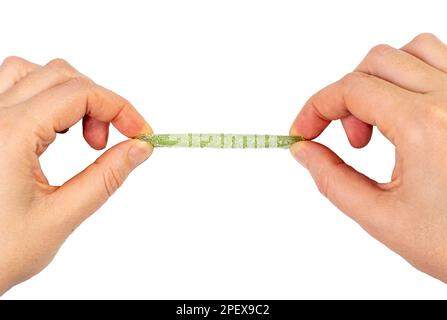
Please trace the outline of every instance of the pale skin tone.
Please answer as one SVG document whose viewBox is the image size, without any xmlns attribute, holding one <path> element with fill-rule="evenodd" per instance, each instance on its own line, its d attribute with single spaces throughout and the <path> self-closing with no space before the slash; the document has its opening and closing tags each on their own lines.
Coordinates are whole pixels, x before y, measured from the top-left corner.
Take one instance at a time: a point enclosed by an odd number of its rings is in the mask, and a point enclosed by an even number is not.
<svg viewBox="0 0 447 320">
<path fill-rule="evenodd" d="M 81 74 L 63 60 L 54 60 L 44 66 L 40 66 L 16 57 L 10 57 L 5 60 L 0 68 L 0 255 L 0 293 L 36 274 L 48 265 L 64 241 L 77 226 L 100 207 L 123 182 L 130 172 L 151 155 L 152 149 L 148 144 L 134 139 L 129 139 L 107 150 L 91 165 L 61 186 L 50 186 L 39 164 L 39 157 L 54 140 L 58 132 L 63 132 L 82 119 L 84 138 L 91 147 L 98 150 L 105 148 L 110 123 L 125 136 L 131 138 L 143 133 L 151 132 L 150 126 L 128 101 L 111 91 L 99 86 Z"/>
<path fill-rule="evenodd" d="M 309 139 L 317 137 L 331 121 L 341 119 L 348 138 L 353 147 L 360 148 L 368 144 L 374 125 L 395 146 L 396 162 L 389 183 L 379 183 L 361 174 L 346 164 L 330 149 L 318 143 L 308 141 L 293 145 L 292 152 L 296 159 L 309 170 L 319 189 L 333 204 L 357 222 L 371 235 L 399 254 L 418 269 L 447 283 L 447 85 L 447 46 L 431 34 L 421 34 L 399 50 L 385 45 L 375 46 L 354 71 L 318 92 L 307 101 L 291 127 L 291 134 L 300 134 Z"/>
<path fill-rule="evenodd" d="M 382 45 L 374 47 L 355 70 L 312 96 L 304 106 L 292 125 L 291 134 L 302 135 L 309 140 L 315 138 L 334 120 L 341 119 L 351 145 L 359 149 L 369 143 L 374 125 L 396 148 L 396 164 L 389 183 L 378 183 L 359 173 L 345 163 L 327 147 L 312 141 L 297 143 L 290 148 L 295 158 L 310 171 L 320 191 L 339 208 L 358 223 L 369 233 L 406 259 L 417 268 L 443 281 L 447 280 L 447 161 L 447 47 L 433 35 L 422 34 L 400 49 Z M 133 169 L 150 156 L 152 150 L 147 144 L 130 139 L 109 149 L 91 166 L 61 186 L 50 186 L 40 167 L 38 158 L 59 132 L 63 132 L 83 118 L 85 141 L 98 151 L 106 146 L 109 122 L 129 139 L 152 130 L 130 103 L 116 94 L 95 84 L 64 61 L 56 60 L 42 67 L 19 58 L 8 58 L 0 68 L 0 239 L 0 293 L 38 273 L 50 262 L 63 242 L 77 226 L 100 207 L 121 184 Z"/>
</svg>

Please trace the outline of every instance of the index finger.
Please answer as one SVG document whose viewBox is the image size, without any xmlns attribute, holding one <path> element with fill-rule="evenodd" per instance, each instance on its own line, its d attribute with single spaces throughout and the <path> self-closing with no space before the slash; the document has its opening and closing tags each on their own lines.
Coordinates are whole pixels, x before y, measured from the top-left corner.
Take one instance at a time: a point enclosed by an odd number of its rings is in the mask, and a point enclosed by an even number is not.
<svg viewBox="0 0 447 320">
<path fill-rule="evenodd" d="M 128 101 L 117 94 L 96 84 L 89 80 L 84 78 L 74 78 L 60 85 L 56 86 L 44 91 L 23 103 L 25 109 L 32 117 L 39 128 L 43 128 L 45 132 L 40 134 L 42 139 L 52 139 L 56 132 L 62 131 L 70 127 L 87 115 L 102 122 L 110 122 L 123 134 L 130 138 L 132 138 L 140 134 L 152 131 L 149 125 L 133 106 Z"/>
<path fill-rule="evenodd" d="M 322 133 L 332 120 L 341 119 L 351 114 L 363 122 L 376 126 L 390 140 L 394 143 L 396 132 L 403 128 L 405 123 L 409 122 L 413 107 L 413 102 L 418 94 L 404 89 L 379 78 L 359 72 L 353 72 L 336 82 L 323 89 L 311 97 L 305 104 L 292 125 L 290 132 L 293 135 L 301 135 L 308 139 L 313 139 Z"/>
</svg>

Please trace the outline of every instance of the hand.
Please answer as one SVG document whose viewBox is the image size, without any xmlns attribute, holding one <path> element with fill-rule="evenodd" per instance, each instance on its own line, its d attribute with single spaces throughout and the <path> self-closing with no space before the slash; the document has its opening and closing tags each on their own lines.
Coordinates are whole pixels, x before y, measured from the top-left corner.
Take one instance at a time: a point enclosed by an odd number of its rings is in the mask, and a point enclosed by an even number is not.
<svg viewBox="0 0 447 320">
<path fill-rule="evenodd" d="M 332 120 L 341 119 L 348 138 L 352 146 L 360 148 L 369 143 L 373 125 L 395 145 L 396 162 L 390 183 L 378 183 L 361 174 L 346 164 L 328 148 L 315 142 L 296 143 L 291 149 L 295 158 L 310 171 L 320 191 L 336 206 L 361 225 L 366 231 L 402 256 L 417 268 L 447 283 L 447 46 L 431 34 L 422 34 L 399 50 L 385 45 L 375 46 L 353 73 L 348 74 L 340 80 L 321 90 L 308 100 L 292 125 L 291 134 L 299 134 L 309 139 L 314 139 L 325 129 Z"/>
<path fill-rule="evenodd" d="M 90 146 L 99 150 L 106 146 L 110 121 L 123 134 L 130 138 L 152 131 L 150 127 L 129 102 L 116 94 L 95 84 L 64 61 L 55 60 L 42 67 L 19 58 L 13 57 L 5 60 L 0 69 L 0 276 L 0 294 L 12 286 L 27 279 L 42 270 L 52 259 L 63 242 L 78 225 L 101 206 L 120 185 L 133 169 L 150 156 L 152 150 L 148 144 L 134 140 L 125 141 L 109 149 L 86 169 L 59 187 L 49 185 L 39 163 L 39 157 L 54 140 L 57 132 L 63 132 L 83 118 L 83 136 Z"/>
</svg>

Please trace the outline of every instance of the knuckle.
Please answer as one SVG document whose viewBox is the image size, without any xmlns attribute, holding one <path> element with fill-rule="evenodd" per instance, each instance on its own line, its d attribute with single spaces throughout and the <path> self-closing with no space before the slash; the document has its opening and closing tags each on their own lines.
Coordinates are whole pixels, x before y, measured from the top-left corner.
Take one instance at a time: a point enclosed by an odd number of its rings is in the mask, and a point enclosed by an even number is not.
<svg viewBox="0 0 447 320">
<path fill-rule="evenodd" d="M 5 58 L 3 62 L 3 66 L 19 66 L 23 64 L 24 62 L 25 61 L 21 58 L 16 56 L 9 56 Z"/>
<path fill-rule="evenodd" d="M 337 205 L 341 203 L 338 198 L 339 194 L 340 194 L 337 189 L 340 189 L 337 179 L 339 175 L 340 170 L 343 170 L 343 167 L 350 168 L 344 161 L 340 160 L 339 161 L 328 166 L 322 166 L 316 173 L 316 177 L 315 181 L 319 191 L 321 194 Z"/>
<path fill-rule="evenodd" d="M 70 68 L 71 66 L 67 61 L 61 58 L 55 58 L 48 62 L 47 65 L 50 66 L 61 68 Z"/>
<path fill-rule="evenodd" d="M 357 83 L 357 82 L 362 80 L 368 77 L 368 75 L 364 73 L 355 71 L 347 74 L 341 79 L 341 84 L 345 87 L 350 87 Z"/>
<path fill-rule="evenodd" d="M 327 177 L 322 177 L 317 184 L 318 189 L 321 194 L 325 197 L 328 198 L 328 184 L 329 178 Z"/>
<path fill-rule="evenodd" d="M 120 107 L 121 105 L 121 110 L 123 109 L 132 107 L 132 105 L 130 101 L 125 98 L 120 97 L 121 101 Z"/>
<path fill-rule="evenodd" d="M 90 80 L 84 77 L 80 76 L 75 76 L 69 80 L 70 84 L 77 88 L 88 91 L 89 90 L 93 87 L 94 83 Z"/>
<path fill-rule="evenodd" d="M 20 64 L 22 59 L 16 56 L 9 56 L 5 58 L 3 62 L 3 65 L 13 65 Z"/>
<path fill-rule="evenodd" d="M 388 54 L 393 48 L 390 46 L 386 44 L 379 44 L 370 49 L 370 50 L 367 56 L 367 57 L 372 58 L 377 58 L 382 57 Z"/>
<path fill-rule="evenodd" d="M 78 76 L 80 75 L 78 71 L 65 60 L 60 58 L 56 58 L 47 63 L 47 66 L 67 76 L 73 77 Z"/>
<path fill-rule="evenodd" d="M 327 172 L 323 172 L 323 170 L 321 170 L 317 173 L 316 180 L 316 184 L 318 189 L 321 194 L 327 198 L 328 198 L 329 193 L 330 189 L 331 173 Z"/>
<path fill-rule="evenodd" d="M 109 198 L 122 184 L 124 179 L 122 177 L 116 169 L 112 168 L 109 168 L 103 172 L 103 180 L 105 189 Z"/>
<path fill-rule="evenodd" d="M 363 60 L 361 64 L 366 71 L 367 73 L 371 73 L 373 74 L 377 71 L 373 71 L 379 68 L 379 66 L 383 64 L 382 60 L 388 58 L 392 51 L 397 50 L 392 47 L 386 44 L 379 44 L 371 48 L 366 56 Z"/>
<path fill-rule="evenodd" d="M 417 44 L 424 44 L 432 42 L 435 40 L 437 40 L 437 38 L 434 34 L 430 33 L 422 33 L 418 35 L 410 42 Z"/>
<path fill-rule="evenodd" d="M 447 125 L 447 109 L 440 102 L 435 99 L 431 99 L 427 100 L 425 96 L 424 99 L 420 99 L 420 101 L 416 101 L 409 115 L 409 121 L 413 124 L 407 128 L 402 130 L 402 132 L 405 136 L 407 141 L 411 141 L 412 144 L 417 145 L 424 145 L 428 137 L 432 137 L 436 140 L 440 132 L 445 132 Z"/>
</svg>

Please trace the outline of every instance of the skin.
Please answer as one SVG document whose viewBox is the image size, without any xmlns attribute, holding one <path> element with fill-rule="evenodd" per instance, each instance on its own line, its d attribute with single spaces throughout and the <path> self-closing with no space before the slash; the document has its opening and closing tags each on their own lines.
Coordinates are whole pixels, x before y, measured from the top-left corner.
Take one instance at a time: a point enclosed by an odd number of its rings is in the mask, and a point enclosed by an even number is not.
<svg viewBox="0 0 447 320">
<path fill-rule="evenodd" d="M 56 138 L 57 133 L 63 133 L 82 118 L 84 138 L 91 147 L 98 150 L 105 148 L 110 123 L 124 135 L 131 138 L 143 133 L 152 133 L 149 125 L 129 102 L 111 91 L 99 86 L 76 70 L 65 61 L 56 59 L 41 67 L 18 57 L 11 57 L 6 59 L 0 67 L 0 273 L 0 295 L 12 286 L 25 280 L 36 274 L 48 265 L 64 241 L 78 225 L 99 208 L 124 181 L 130 172 L 151 155 L 152 148 L 146 143 L 131 139 L 114 146 L 106 151 L 91 165 L 61 186 L 50 186 L 39 163 L 39 157 Z"/>
<path fill-rule="evenodd" d="M 447 283 L 447 68 L 447 46 L 432 34 L 422 34 L 399 50 L 383 44 L 374 47 L 355 70 L 336 82 L 319 91 L 308 100 L 292 125 L 291 134 L 300 134 L 309 139 L 316 138 L 334 120 L 341 119 L 351 146 L 360 148 L 368 144 L 374 125 L 395 147 L 396 160 L 390 183 L 378 183 L 356 171 L 345 163 L 330 149 L 316 142 L 308 141 L 296 144 L 290 150 L 299 163 L 309 170 L 320 192 L 342 211 L 357 222 L 371 235 L 399 254 L 418 269 Z"/>
<path fill-rule="evenodd" d="M 352 147 L 361 148 L 369 143 L 374 125 L 395 145 L 396 163 L 389 183 L 378 183 L 356 171 L 345 163 L 327 147 L 312 141 L 296 143 L 291 148 L 292 154 L 312 175 L 320 191 L 340 209 L 357 222 L 369 233 L 406 259 L 417 268 L 443 281 L 447 280 L 447 145 L 447 46 L 431 34 L 421 34 L 400 50 L 384 45 L 375 46 L 355 70 L 312 96 L 303 107 L 293 124 L 290 133 L 314 140 L 334 120 L 341 119 Z M 124 135 L 131 138 L 143 133 L 152 133 L 150 127 L 129 102 L 114 93 L 95 84 L 64 61 L 55 60 L 42 67 L 19 58 L 13 57 L 5 60 L 0 69 L 0 230 L 0 293 L 38 273 L 50 262 L 63 242 L 76 227 L 103 204 L 120 185 L 131 171 L 151 155 L 152 150 L 148 144 L 131 139 L 110 148 L 93 164 L 61 186 L 50 186 L 39 164 L 39 157 L 56 137 L 78 121 L 83 119 L 84 137 L 88 144 L 98 150 L 106 146 L 109 123 L 113 124 Z"/>
</svg>

